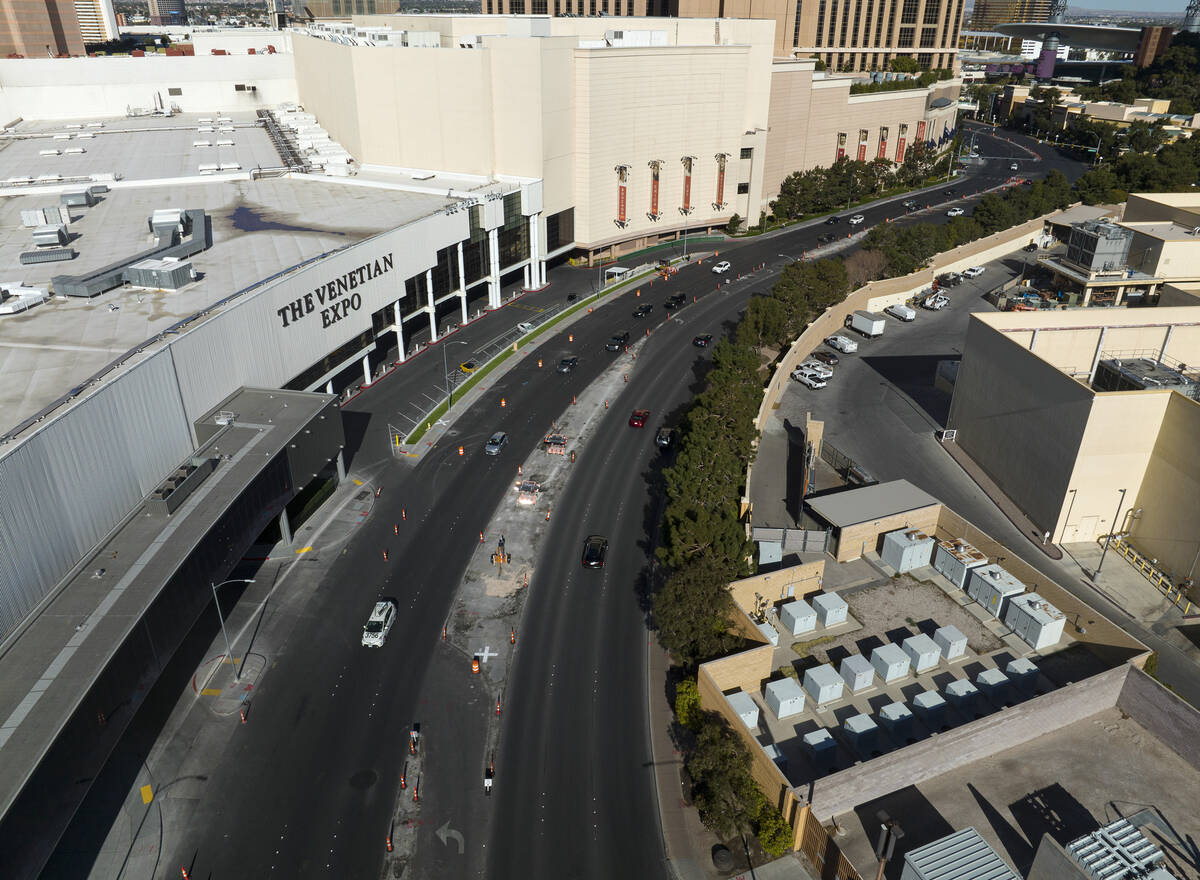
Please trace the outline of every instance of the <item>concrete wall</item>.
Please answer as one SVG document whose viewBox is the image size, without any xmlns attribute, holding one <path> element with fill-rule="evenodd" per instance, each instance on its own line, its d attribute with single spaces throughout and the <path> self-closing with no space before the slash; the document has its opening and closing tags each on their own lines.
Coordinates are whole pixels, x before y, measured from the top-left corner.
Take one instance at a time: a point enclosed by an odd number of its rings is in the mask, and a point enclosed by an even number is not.
<svg viewBox="0 0 1200 880">
<path fill-rule="evenodd" d="M 1192 766 L 1200 769 L 1200 712 L 1140 670 L 1134 669 L 1129 672 L 1115 704 Z"/>
<path fill-rule="evenodd" d="M 1088 880 L 1092 876 L 1084 870 L 1080 864 L 1070 857 L 1062 845 L 1058 844 L 1049 834 L 1043 834 L 1032 865 L 1026 880 Z"/>
<path fill-rule="evenodd" d="M 865 553 L 879 550 L 882 534 L 903 528 L 915 528 L 927 533 L 932 532 L 938 523 L 942 505 L 935 504 L 927 507 L 873 521 L 842 528 L 839 532 L 835 557 L 838 562 L 845 562 L 860 558 Z"/>
<path fill-rule="evenodd" d="M 185 112 L 224 112 L 253 110 L 298 100 L 292 55 L 277 55 L 108 57 L 56 59 L 42 58 L 0 59 L 0 121 L 6 122 L 19 117 L 29 120 L 49 119 L 60 120 L 125 116 L 127 107 L 153 108 L 156 93 L 166 105 L 176 104 Z M 255 85 L 255 92 L 235 91 L 235 84 Z M 168 88 L 179 88 L 183 94 L 170 96 Z"/>
<path fill-rule="evenodd" d="M 1185 576 L 1195 577 L 1200 568 L 1196 564 L 1200 549 L 1200 458 L 1197 454 L 1197 439 L 1200 435 L 1200 404 L 1174 392 L 1141 392 L 1146 395 L 1165 396 L 1165 411 L 1137 493 L 1132 505 L 1142 513 L 1131 525 L 1131 543 L 1148 558 L 1157 558 L 1162 569 L 1175 575 L 1176 581 Z"/>
<path fill-rule="evenodd" d="M 770 605 L 793 598 L 799 599 L 821 590 L 825 566 L 824 559 L 816 562 L 802 564 L 736 581 L 730 584 L 730 594 L 736 604 L 747 613 L 755 608 L 755 595 L 760 594 Z"/>
<path fill-rule="evenodd" d="M 958 727 L 816 781 L 813 786 L 812 810 L 817 819 L 825 821 L 856 806 L 907 786 L 916 785 L 951 770 L 992 757 L 1003 751 L 1084 719 L 1116 704 L 1130 668 L 1123 665 Z"/>
</svg>

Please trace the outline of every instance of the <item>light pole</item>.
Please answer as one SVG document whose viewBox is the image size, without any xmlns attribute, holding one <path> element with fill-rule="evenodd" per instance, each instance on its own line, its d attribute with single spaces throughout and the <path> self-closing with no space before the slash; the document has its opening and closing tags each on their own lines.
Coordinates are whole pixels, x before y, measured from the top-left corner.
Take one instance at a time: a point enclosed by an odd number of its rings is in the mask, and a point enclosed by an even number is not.
<svg viewBox="0 0 1200 880">
<path fill-rule="evenodd" d="M 466 345 L 466 341 L 443 341 L 442 344 L 444 374 L 447 397 L 447 415 L 452 407 L 452 388 L 449 382 L 449 375 L 446 354 L 446 347 L 453 344 Z"/>
<path fill-rule="evenodd" d="M 1093 167 L 1098 167 L 1101 158 L 1100 153 L 1100 149 L 1102 141 L 1102 137 L 1101 133 L 1096 133 L 1097 143 L 1095 153 L 1095 159 Z"/>
<path fill-rule="evenodd" d="M 1112 526 L 1106 539 L 1102 554 L 1096 569 L 1093 575 L 1093 580 L 1097 578 L 1100 572 L 1112 538 L 1112 533 L 1117 527 L 1117 525 L 1120 521 L 1120 511 L 1124 501 L 1127 490 L 1123 488 L 1119 490 L 1121 494 Z"/>
<path fill-rule="evenodd" d="M 227 654 L 233 667 L 235 676 L 235 681 L 240 679 L 240 673 L 234 657 L 232 651 L 231 645 L 226 628 L 224 618 L 221 611 L 216 591 L 218 587 L 237 582 L 249 584 L 255 583 L 255 579 L 230 579 L 218 584 L 213 584 L 210 580 L 210 585 L 213 595 L 221 627 L 227 646 Z"/>
</svg>

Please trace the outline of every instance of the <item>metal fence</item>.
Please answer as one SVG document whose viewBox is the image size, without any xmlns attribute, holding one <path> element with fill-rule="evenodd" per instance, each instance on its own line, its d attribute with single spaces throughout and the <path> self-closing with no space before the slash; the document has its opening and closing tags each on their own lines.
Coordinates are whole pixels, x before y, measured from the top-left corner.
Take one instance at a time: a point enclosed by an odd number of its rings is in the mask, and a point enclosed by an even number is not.
<svg viewBox="0 0 1200 880">
<path fill-rule="evenodd" d="M 837 448 L 827 440 L 822 440 L 820 458 L 833 468 L 839 474 L 843 475 L 857 464 L 856 462 Z"/>
<path fill-rule="evenodd" d="M 804 810 L 804 824 L 801 837 L 800 850 L 815 870 L 815 874 L 823 880 L 862 880 L 861 876 L 826 831 L 822 825 L 809 810 Z"/>
</svg>

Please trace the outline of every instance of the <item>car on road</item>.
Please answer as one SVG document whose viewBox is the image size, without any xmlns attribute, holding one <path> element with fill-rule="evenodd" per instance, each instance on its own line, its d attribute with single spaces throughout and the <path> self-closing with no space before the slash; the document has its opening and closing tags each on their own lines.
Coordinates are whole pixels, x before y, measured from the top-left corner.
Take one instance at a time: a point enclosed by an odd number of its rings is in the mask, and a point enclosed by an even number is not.
<svg viewBox="0 0 1200 880">
<path fill-rule="evenodd" d="M 682 293 L 676 293 L 667 299 L 664 304 L 664 308 L 667 310 L 675 309 L 683 306 L 686 301 L 686 295 Z"/>
<path fill-rule="evenodd" d="M 954 207 L 946 210 L 946 216 L 951 217 L 958 217 L 964 215 L 964 210 L 959 207 Z"/>
<path fill-rule="evenodd" d="M 985 266 L 974 266 L 964 270 L 962 274 L 967 278 L 975 278 L 981 276 L 985 271 Z"/>
<path fill-rule="evenodd" d="M 952 187 L 948 187 L 943 190 L 943 194 L 948 195 L 954 195 L 956 192 L 956 188 Z"/>
<path fill-rule="evenodd" d="M 649 315 L 653 309 L 653 304 L 646 303 L 639 306 L 633 313 L 633 318 L 640 318 Z"/>
<path fill-rule="evenodd" d="M 478 367 L 478 363 L 473 360 L 469 360 L 460 364 L 458 370 L 464 374 L 469 374 L 475 371 Z"/>
<path fill-rule="evenodd" d="M 602 568 L 608 547 L 608 542 L 606 538 L 600 535 L 589 535 L 585 541 L 582 554 L 582 567 L 594 569 Z"/>
<path fill-rule="evenodd" d="M 818 389 L 826 387 L 827 382 L 816 374 L 799 369 L 795 369 L 791 375 L 792 379 L 797 381 L 811 389 Z"/>
<path fill-rule="evenodd" d="M 852 215 L 848 220 L 849 225 L 858 225 L 863 224 L 865 220 L 864 216 L 860 214 Z"/>
<path fill-rule="evenodd" d="M 396 614 L 396 604 L 390 600 L 383 600 L 375 603 L 367 623 L 363 628 L 361 644 L 368 647 L 382 647 L 391 628 L 395 622 Z"/>
<path fill-rule="evenodd" d="M 857 351 L 858 346 L 857 342 L 841 335 L 834 335 L 825 339 L 824 343 L 842 353 L 852 353 Z"/>
<path fill-rule="evenodd" d="M 731 270 L 731 264 L 727 261 L 721 261 L 712 266 L 712 272 L 715 274 L 723 274 Z"/>
<path fill-rule="evenodd" d="M 907 210 L 916 210 L 919 206 L 917 201 L 910 199 L 903 201 L 902 206 Z"/>
<path fill-rule="evenodd" d="M 639 409 L 632 412 L 628 422 L 629 426 L 637 428 L 643 428 L 650 415 L 650 410 Z"/>
<path fill-rule="evenodd" d="M 1013 171 L 1018 171 L 1019 169 L 1019 165 L 1015 162 L 1010 165 L 1010 170 Z"/>
<path fill-rule="evenodd" d="M 628 332 L 624 331 L 612 335 L 605 346 L 606 350 L 613 352 L 620 352 L 622 348 L 628 344 L 630 336 Z"/>
<path fill-rule="evenodd" d="M 702 334 L 694 337 L 692 344 L 696 347 L 708 347 L 713 339 L 713 334 Z"/>
<path fill-rule="evenodd" d="M 810 354 L 811 358 L 830 366 L 835 366 L 840 363 L 840 358 L 832 352 L 820 350 Z"/>
<path fill-rule="evenodd" d="M 508 439 L 507 434 L 501 431 L 497 431 L 491 435 L 485 444 L 484 451 L 486 455 L 498 455 L 507 443 Z"/>
<path fill-rule="evenodd" d="M 840 223 L 841 219 L 838 215 L 829 215 L 824 222 L 825 225 L 834 225 Z"/>
<path fill-rule="evenodd" d="M 828 366 L 814 359 L 808 359 L 800 364 L 796 369 L 800 371 L 811 373 L 823 379 L 829 379 L 833 377 L 834 371 Z"/>
<path fill-rule="evenodd" d="M 831 233 L 819 235 L 817 241 L 819 245 L 831 243 L 839 239 L 838 235 Z"/>
<path fill-rule="evenodd" d="M 656 446 L 664 450 L 668 449 L 673 444 L 674 438 L 674 429 L 667 427 L 661 427 L 656 434 L 655 439 Z"/>
<path fill-rule="evenodd" d="M 558 373 L 570 373 L 578 364 L 578 357 L 568 357 L 560 360 L 557 370 Z"/>
<path fill-rule="evenodd" d="M 531 332 L 534 328 L 534 324 L 527 322 L 521 322 L 516 325 L 516 329 L 523 334 Z"/>
</svg>

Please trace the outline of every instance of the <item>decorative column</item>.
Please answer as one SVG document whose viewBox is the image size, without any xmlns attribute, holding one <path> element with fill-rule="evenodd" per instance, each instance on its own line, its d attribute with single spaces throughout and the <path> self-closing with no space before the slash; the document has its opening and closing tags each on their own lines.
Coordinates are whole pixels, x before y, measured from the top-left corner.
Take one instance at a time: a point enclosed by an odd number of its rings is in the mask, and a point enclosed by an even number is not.
<svg viewBox="0 0 1200 880">
<path fill-rule="evenodd" d="M 460 301 L 462 320 L 462 324 L 466 324 L 468 320 L 467 295 L 467 286 L 465 278 L 465 267 L 463 245 L 460 240 L 457 245 L 457 257 L 459 284 Z"/>
</svg>

